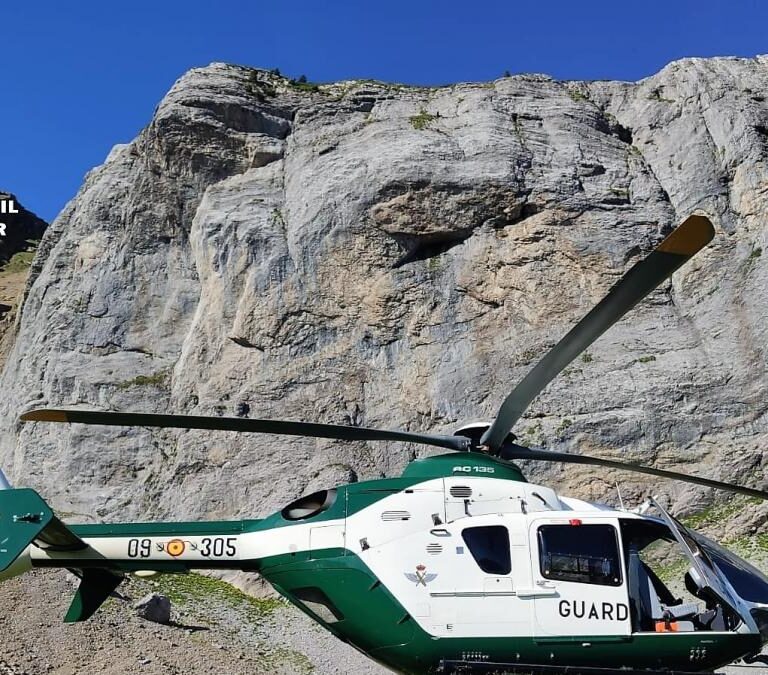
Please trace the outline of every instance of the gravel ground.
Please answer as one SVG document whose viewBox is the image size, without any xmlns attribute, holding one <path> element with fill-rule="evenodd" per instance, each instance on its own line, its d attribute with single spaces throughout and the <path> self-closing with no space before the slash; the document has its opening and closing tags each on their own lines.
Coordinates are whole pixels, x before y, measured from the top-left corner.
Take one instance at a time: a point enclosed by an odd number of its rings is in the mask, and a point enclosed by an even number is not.
<svg viewBox="0 0 768 675">
<path fill-rule="evenodd" d="M 180 586 L 174 577 L 163 577 L 156 581 L 130 579 L 119 589 L 127 599 L 110 599 L 90 621 L 77 624 L 63 624 L 62 619 L 76 586 L 76 579 L 63 571 L 36 571 L 0 584 L 0 602 L 5 609 L 0 616 L 0 675 L 129 675 L 224 674 L 228 675 L 291 674 L 339 674 L 382 675 L 387 672 L 329 634 L 292 607 L 276 600 L 252 600 L 223 584 L 194 576 Z M 165 627 L 136 617 L 131 603 L 153 590 L 166 593 L 173 598 L 173 623 Z M 729 675 L 768 675 L 768 669 L 757 665 L 736 665 L 720 671 Z M 205 584 L 197 591 L 190 593 L 197 579 Z"/>
<path fill-rule="evenodd" d="M 174 624 L 166 627 L 137 618 L 127 601 L 110 599 L 90 621 L 72 625 L 63 624 L 62 619 L 75 588 L 75 579 L 65 572 L 36 571 L 0 584 L 0 602 L 5 609 L 0 616 L 0 631 L 3 637 L 0 647 L 0 674 L 105 675 L 137 674 L 150 675 L 221 673 L 230 675 L 314 673 L 385 673 L 357 652 L 325 632 L 294 608 L 272 600 L 263 611 L 256 611 L 246 601 L 221 602 L 216 592 L 207 598 L 201 594 L 188 601 L 174 602 Z M 134 601 L 153 588 L 151 582 L 130 580 L 119 589 Z"/>
<path fill-rule="evenodd" d="M 76 586 L 76 580 L 65 572 L 35 571 L 0 584 L 0 603 L 7 609 L 0 616 L 0 628 L 3 638 L 0 648 L 0 675 L 90 675 L 140 674 L 145 675 L 206 674 L 249 675 L 256 674 L 348 673 L 379 675 L 387 672 L 324 631 L 295 609 L 276 601 L 256 601 L 256 611 L 235 592 L 224 602 L 218 591 L 181 600 L 171 585 L 171 593 L 175 598 L 172 625 L 166 626 L 151 623 L 136 617 L 129 604 L 151 590 L 167 591 L 161 584 L 130 579 L 120 590 L 131 600 L 112 599 L 88 622 L 68 626 L 61 621 Z M 768 675 L 768 667 L 739 665 L 723 669 L 728 675 Z"/>
</svg>

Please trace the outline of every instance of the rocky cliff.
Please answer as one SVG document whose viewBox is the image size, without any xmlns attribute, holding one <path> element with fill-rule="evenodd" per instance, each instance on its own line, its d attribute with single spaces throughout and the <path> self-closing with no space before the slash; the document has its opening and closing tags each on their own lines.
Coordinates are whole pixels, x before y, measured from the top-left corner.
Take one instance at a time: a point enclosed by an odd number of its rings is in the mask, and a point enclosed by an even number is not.
<svg viewBox="0 0 768 675">
<path fill-rule="evenodd" d="M 13 352 L 2 375 L 0 462 L 14 480 L 40 489 L 65 514 L 106 520 L 262 516 L 301 493 L 323 485 L 398 473 L 419 449 L 397 444 L 367 444 L 211 433 L 19 425 L 18 412 L 34 406 L 89 406 L 105 409 L 269 417 L 440 431 L 474 419 L 491 419 L 503 397 L 541 355 L 669 228 L 697 208 L 711 215 L 718 229 L 714 243 L 596 344 L 544 392 L 515 431 L 529 445 L 640 461 L 764 488 L 762 449 L 768 440 L 766 359 L 768 282 L 765 248 L 768 193 L 768 57 L 681 60 L 642 82 L 559 82 L 541 75 L 510 76 L 490 83 L 424 88 L 355 81 L 316 86 L 289 82 L 265 71 L 217 64 L 187 72 L 162 101 L 148 127 L 130 144 L 116 147 L 50 227 L 36 257 Z M 626 502 L 652 492 L 665 496 L 681 514 L 700 512 L 729 498 L 703 489 L 581 468 L 529 467 L 531 475 L 588 498 L 615 501 L 617 480 Z M 763 526 L 765 509 L 735 501 L 721 520 L 735 537 Z"/>
</svg>

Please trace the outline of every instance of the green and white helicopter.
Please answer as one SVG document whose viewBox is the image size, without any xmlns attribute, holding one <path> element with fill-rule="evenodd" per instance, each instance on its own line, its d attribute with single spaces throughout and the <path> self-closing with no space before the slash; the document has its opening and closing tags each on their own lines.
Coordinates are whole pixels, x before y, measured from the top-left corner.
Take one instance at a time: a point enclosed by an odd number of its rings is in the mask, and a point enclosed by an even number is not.
<svg viewBox="0 0 768 675">
<path fill-rule="evenodd" d="M 366 481 L 332 488 L 303 497 L 263 520 L 65 525 L 33 489 L 0 490 L 0 580 L 37 568 L 67 568 L 82 577 L 65 621 L 87 620 L 129 573 L 181 573 L 204 569 L 257 571 L 283 595 L 330 632 L 388 668 L 401 673 L 468 672 L 709 672 L 736 659 L 756 660 L 768 634 L 768 577 L 714 542 L 684 527 L 651 500 L 630 512 L 559 495 L 548 487 L 527 483 L 515 461 L 526 460 L 583 464 L 644 473 L 767 499 L 768 492 L 689 475 L 587 456 L 530 449 L 517 444 L 511 430 L 531 402 L 568 364 L 664 280 L 711 241 L 715 230 L 705 216 L 691 215 L 645 258 L 636 264 L 574 328 L 545 355 L 505 399 L 493 423 L 460 427 L 453 436 L 290 421 L 45 409 L 23 413 L 22 421 L 207 429 L 365 441 L 404 441 L 453 451 L 412 461 L 399 478 Z M 676 598 L 653 570 L 647 552 L 660 545 L 675 547 L 685 558 L 687 599 Z"/>
</svg>

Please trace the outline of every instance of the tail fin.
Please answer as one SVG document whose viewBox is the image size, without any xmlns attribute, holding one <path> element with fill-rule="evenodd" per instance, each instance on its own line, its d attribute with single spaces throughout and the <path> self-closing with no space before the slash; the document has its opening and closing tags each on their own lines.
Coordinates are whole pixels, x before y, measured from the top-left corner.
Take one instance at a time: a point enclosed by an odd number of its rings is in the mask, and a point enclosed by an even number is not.
<svg viewBox="0 0 768 675">
<path fill-rule="evenodd" d="M 81 579 L 80 585 L 64 618 L 64 622 L 69 623 L 84 621 L 91 617 L 98 609 L 113 593 L 122 581 L 124 577 L 105 569 L 93 568 L 87 568 L 80 572 L 72 569 Z"/>
<path fill-rule="evenodd" d="M 33 541 L 42 548 L 51 548 L 55 550 L 77 550 L 86 548 L 86 544 L 57 518 L 49 506 L 33 489 L 8 489 L 0 491 L 0 573 L 5 572 Z"/>
<path fill-rule="evenodd" d="M 50 508 L 34 490 L 28 489 L 5 489 L 0 492 L 0 574 L 8 571 L 32 542 L 42 536 L 45 530 L 51 525 L 55 528 L 54 519 L 58 522 Z"/>
<path fill-rule="evenodd" d="M 44 500 L 33 489 L 0 489 L 0 581 L 28 571 L 32 567 L 28 549 L 33 544 L 41 548 L 62 551 L 73 551 L 85 549 L 88 545 L 69 529 L 53 512 Z M 118 586 L 124 577 L 105 569 L 91 568 L 84 570 L 70 570 L 81 578 L 81 582 L 65 618 L 66 622 L 82 621 L 90 617 Z"/>
</svg>

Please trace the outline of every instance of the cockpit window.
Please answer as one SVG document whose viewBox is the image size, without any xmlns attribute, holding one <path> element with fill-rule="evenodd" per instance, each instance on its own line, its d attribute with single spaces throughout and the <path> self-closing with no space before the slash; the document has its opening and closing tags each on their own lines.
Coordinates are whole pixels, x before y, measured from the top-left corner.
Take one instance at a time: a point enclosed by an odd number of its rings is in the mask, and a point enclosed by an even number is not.
<svg viewBox="0 0 768 675">
<path fill-rule="evenodd" d="M 753 566 L 717 543 L 698 533 L 690 533 L 700 545 L 702 550 L 706 551 L 718 569 L 729 581 L 738 595 L 749 602 L 760 603 L 768 603 L 768 577 Z"/>
<path fill-rule="evenodd" d="M 687 529 L 680 521 L 673 517 L 669 516 L 677 527 L 679 533 L 689 550 L 694 556 L 703 560 L 707 566 L 712 567 L 712 561 L 705 550 L 700 547 L 695 537 L 692 536 L 692 532 Z"/>
<path fill-rule="evenodd" d="M 649 518 L 621 519 L 621 530 L 626 562 L 626 575 L 633 632 L 654 632 L 735 631 L 745 619 L 738 612 L 727 580 L 738 592 L 757 594 L 760 583 L 768 592 L 768 578 L 715 543 L 681 525 L 656 504 L 663 515 L 663 522 Z M 754 616 L 759 626 L 761 618 Z"/>
<path fill-rule="evenodd" d="M 503 526 L 481 526 L 468 528 L 462 530 L 462 537 L 470 552 L 480 568 L 488 574 L 501 575 L 509 574 L 511 570 L 510 547 L 509 536 L 507 528 Z"/>
<path fill-rule="evenodd" d="M 621 585 L 622 581 L 620 560 L 616 530 L 613 526 L 605 524 L 583 525 L 544 525 L 539 527 L 538 533 L 541 576 L 549 579 L 581 583 L 615 586 Z"/>
</svg>

